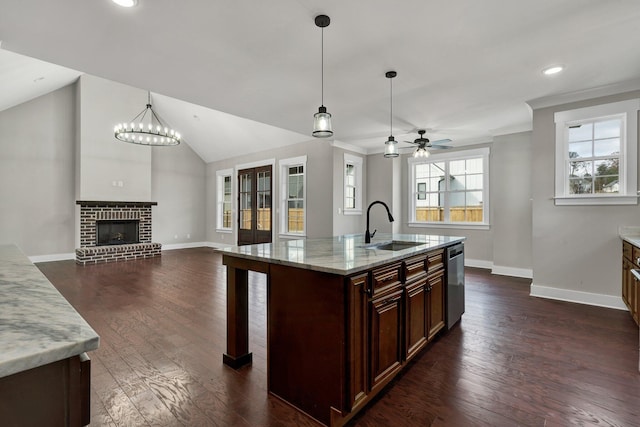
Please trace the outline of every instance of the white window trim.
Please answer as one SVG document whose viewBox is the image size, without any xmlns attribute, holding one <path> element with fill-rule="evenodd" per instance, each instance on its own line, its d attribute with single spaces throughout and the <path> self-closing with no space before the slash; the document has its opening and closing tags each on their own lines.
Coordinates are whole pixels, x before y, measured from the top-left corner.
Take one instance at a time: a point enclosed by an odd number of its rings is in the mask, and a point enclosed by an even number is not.
<svg viewBox="0 0 640 427">
<path fill-rule="evenodd" d="M 233 177 L 234 173 L 234 169 L 216 170 L 216 232 L 223 233 L 232 233 L 233 231 L 234 204 L 233 200 L 234 188 L 234 181 Z M 231 177 L 231 193 L 232 197 L 231 210 L 232 219 L 230 228 L 223 227 L 222 222 L 223 216 L 223 212 L 224 178 L 227 176 Z"/>
<path fill-rule="evenodd" d="M 363 173 L 363 158 L 346 153 L 344 153 L 343 172 L 343 215 L 362 215 L 362 203 L 363 181 L 362 177 Z M 355 185 L 356 191 L 355 208 L 347 208 L 345 204 L 346 194 L 346 166 L 349 164 L 353 165 L 355 170 Z"/>
<path fill-rule="evenodd" d="M 489 223 L 490 213 L 489 163 L 490 151 L 490 147 L 484 147 L 475 149 L 438 153 L 432 153 L 428 159 L 408 157 L 408 193 L 408 227 L 415 228 L 439 228 L 462 229 L 476 229 L 487 230 L 491 228 Z M 415 217 L 416 201 L 413 196 L 415 181 L 415 169 L 414 165 L 418 164 L 429 163 L 433 161 L 444 161 L 457 160 L 483 157 L 483 217 L 484 221 L 481 223 L 459 222 L 430 222 L 416 221 Z"/>
<path fill-rule="evenodd" d="M 307 167 L 307 157 L 305 154 L 304 156 L 282 159 L 278 162 L 279 177 L 280 185 L 280 213 L 279 236 L 285 238 L 290 238 L 294 237 L 298 238 L 302 237 L 306 237 L 307 223 L 307 176 L 308 172 Z M 303 194 L 304 218 L 303 231 L 300 233 L 295 233 L 287 232 L 287 227 L 288 217 L 287 212 L 288 190 L 288 168 L 294 166 L 303 166 L 304 173 L 303 178 L 304 193 Z"/>
<path fill-rule="evenodd" d="M 638 203 L 637 186 L 638 121 L 638 110 L 640 110 L 640 98 L 571 110 L 556 112 L 554 118 L 556 125 L 556 131 L 555 194 L 554 199 L 556 205 L 634 205 Z M 569 124 L 607 117 L 623 118 L 623 134 L 621 139 L 619 172 L 622 183 L 619 194 L 615 195 L 608 194 L 588 195 L 579 194 L 569 195 L 566 163 L 568 154 L 567 143 L 567 128 Z"/>
</svg>

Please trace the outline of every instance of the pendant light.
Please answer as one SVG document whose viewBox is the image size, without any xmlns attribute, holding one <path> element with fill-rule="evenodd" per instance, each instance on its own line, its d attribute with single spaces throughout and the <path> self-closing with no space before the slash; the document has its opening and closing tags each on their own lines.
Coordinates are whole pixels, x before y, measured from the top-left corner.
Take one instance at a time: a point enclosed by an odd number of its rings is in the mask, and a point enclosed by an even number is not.
<svg viewBox="0 0 640 427">
<path fill-rule="evenodd" d="M 330 22 L 330 18 L 325 15 L 319 15 L 315 17 L 315 22 L 316 26 L 320 27 L 322 31 L 321 42 L 321 105 L 318 112 L 314 116 L 314 122 L 312 136 L 320 138 L 324 138 L 332 136 L 333 134 L 331 123 L 331 114 L 327 112 L 326 108 L 323 101 L 324 81 L 323 72 L 324 74 L 323 45 L 323 32 L 325 27 L 329 26 Z"/>
<path fill-rule="evenodd" d="M 399 156 L 399 154 L 397 146 L 397 142 L 392 134 L 392 116 L 393 118 L 392 97 L 393 92 L 392 89 L 392 79 L 397 76 L 397 71 L 389 71 L 385 73 L 386 78 L 388 78 L 390 83 L 390 135 L 388 139 L 385 143 L 384 158 L 394 158 Z"/>
<path fill-rule="evenodd" d="M 179 133 L 163 124 L 152 108 L 150 97 L 150 92 L 148 92 L 148 101 L 145 109 L 143 110 L 129 122 L 117 124 L 114 129 L 115 138 L 121 141 L 135 144 L 153 146 L 174 146 L 180 144 L 181 137 Z"/>
</svg>

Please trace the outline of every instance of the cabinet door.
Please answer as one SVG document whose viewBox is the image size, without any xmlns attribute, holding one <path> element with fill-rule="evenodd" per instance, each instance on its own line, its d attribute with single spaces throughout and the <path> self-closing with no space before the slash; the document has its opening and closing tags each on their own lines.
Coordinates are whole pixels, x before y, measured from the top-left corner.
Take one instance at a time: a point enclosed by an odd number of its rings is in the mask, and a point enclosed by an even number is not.
<svg viewBox="0 0 640 427">
<path fill-rule="evenodd" d="M 631 310 L 631 306 L 629 298 L 629 293 L 630 287 L 633 282 L 633 277 L 630 271 L 632 264 L 628 260 L 623 258 L 622 265 L 623 263 L 622 276 L 622 297 L 623 301 L 627 307 Z"/>
<path fill-rule="evenodd" d="M 628 296 L 630 311 L 633 318 L 638 325 L 639 321 L 638 310 L 640 306 L 638 303 L 640 298 L 640 282 L 630 273 Z"/>
<path fill-rule="evenodd" d="M 444 328 L 445 324 L 445 291 L 444 293 L 445 280 L 444 271 L 441 270 L 430 276 L 427 281 L 428 293 L 428 308 L 427 312 L 428 324 L 428 340 L 432 340 L 438 332 Z"/>
<path fill-rule="evenodd" d="M 406 321 L 405 325 L 405 340 L 406 338 L 405 348 L 406 360 L 409 360 L 426 345 L 428 332 L 428 313 L 427 282 L 425 277 L 412 284 L 406 286 L 405 291 L 405 317 Z"/>
<path fill-rule="evenodd" d="M 348 331 L 349 336 L 348 340 L 348 375 L 347 408 L 349 412 L 367 397 L 367 373 L 368 347 L 367 343 L 368 331 L 368 295 L 369 287 L 368 274 L 365 273 L 351 278 L 348 281 L 349 310 L 348 315 L 349 326 Z"/>
<path fill-rule="evenodd" d="M 378 299 L 373 300 L 370 304 L 371 315 L 370 368 L 370 389 L 374 390 L 384 385 L 387 378 L 391 378 L 401 368 L 402 354 L 401 350 L 402 340 L 402 288 Z"/>
</svg>

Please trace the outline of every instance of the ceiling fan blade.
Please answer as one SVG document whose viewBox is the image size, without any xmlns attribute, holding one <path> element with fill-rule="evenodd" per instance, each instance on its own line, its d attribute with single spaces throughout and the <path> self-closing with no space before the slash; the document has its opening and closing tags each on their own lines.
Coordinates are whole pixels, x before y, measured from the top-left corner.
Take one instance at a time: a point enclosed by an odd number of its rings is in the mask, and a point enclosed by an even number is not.
<svg viewBox="0 0 640 427">
<path fill-rule="evenodd" d="M 438 144 L 451 142 L 451 139 L 445 138 L 447 139 L 442 139 L 434 141 L 431 141 L 431 144 Z"/>
<path fill-rule="evenodd" d="M 432 145 L 430 146 L 426 146 L 427 150 L 435 149 L 436 150 L 450 149 L 454 147 L 450 146 L 440 145 Z"/>
<path fill-rule="evenodd" d="M 420 144 L 414 141 L 410 141 L 404 140 L 405 141 L 401 141 L 403 142 L 412 144 L 417 145 L 418 145 Z"/>
</svg>

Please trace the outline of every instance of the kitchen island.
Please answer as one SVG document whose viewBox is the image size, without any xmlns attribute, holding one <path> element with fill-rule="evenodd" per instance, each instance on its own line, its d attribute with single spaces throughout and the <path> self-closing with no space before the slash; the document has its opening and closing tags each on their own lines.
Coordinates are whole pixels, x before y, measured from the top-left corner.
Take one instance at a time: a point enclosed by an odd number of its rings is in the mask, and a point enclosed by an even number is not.
<svg viewBox="0 0 640 427">
<path fill-rule="evenodd" d="M 28 426 L 62 425 L 69 426 L 89 425 L 90 361 L 85 352 L 98 349 L 99 338 L 96 333 L 27 257 L 15 245 L 0 245 L 0 419 L 3 425 Z"/>
<path fill-rule="evenodd" d="M 377 394 L 432 340 L 445 329 L 447 288 L 445 249 L 463 241 L 462 237 L 403 234 L 399 235 L 380 235 L 366 246 L 362 234 L 316 239 L 296 240 L 221 249 L 224 263 L 227 267 L 227 351 L 223 356 L 224 363 L 236 369 L 253 361 L 248 346 L 248 270 L 267 274 L 267 379 L 268 391 L 325 425 L 339 426 L 345 423 Z"/>
</svg>

